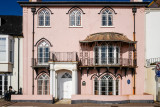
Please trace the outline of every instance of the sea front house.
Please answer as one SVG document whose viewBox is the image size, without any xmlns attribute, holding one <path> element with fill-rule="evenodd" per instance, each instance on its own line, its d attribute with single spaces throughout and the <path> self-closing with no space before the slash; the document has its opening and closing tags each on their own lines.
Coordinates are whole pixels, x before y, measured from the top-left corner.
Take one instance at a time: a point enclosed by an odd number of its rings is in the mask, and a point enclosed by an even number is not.
<svg viewBox="0 0 160 107">
<path fill-rule="evenodd" d="M 144 51 L 145 47 L 145 9 L 148 5 L 148 2 L 137 1 L 125 2 L 108 2 L 98 1 L 94 2 L 90 1 L 83 2 L 71 1 L 60 1 L 58 2 L 54 1 L 50 2 L 38 0 L 31 0 L 27 2 L 25 1 L 18 2 L 23 9 L 23 59 L 23 95 L 12 95 L 12 101 L 31 101 L 52 103 L 56 99 L 71 99 L 72 104 L 85 102 L 92 103 L 117 103 L 140 102 L 153 102 L 153 96 L 148 94 L 144 93 L 144 84 L 145 78 L 144 73 L 145 69 L 144 65 L 145 61 Z"/>
</svg>

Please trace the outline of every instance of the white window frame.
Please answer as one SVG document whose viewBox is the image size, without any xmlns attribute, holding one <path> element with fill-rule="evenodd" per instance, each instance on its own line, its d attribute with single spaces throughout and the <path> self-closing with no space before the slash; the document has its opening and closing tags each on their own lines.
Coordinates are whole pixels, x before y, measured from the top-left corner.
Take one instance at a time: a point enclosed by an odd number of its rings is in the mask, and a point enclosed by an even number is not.
<svg viewBox="0 0 160 107">
<path fill-rule="evenodd" d="M 120 95 L 120 79 L 118 78 L 114 79 L 112 76 L 108 75 L 108 76 L 112 78 L 112 83 L 113 85 L 112 90 L 113 88 L 112 93 L 112 95 L 116 95 L 116 80 L 119 80 L 118 87 L 118 95 Z M 99 85 L 98 89 L 99 93 L 98 95 L 101 95 L 101 83 L 102 79 L 98 79 L 97 77 L 97 81 Z M 97 95 L 95 93 L 95 77 L 93 80 L 93 95 Z M 107 83 L 107 94 L 104 95 L 110 95 L 108 94 L 109 86 L 108 88 L 109 83 L 109 79 L 106 79 Z M 107 75 L 102 76 L 101 78 L 105 76 Z"/>
<path fill-rule="evenodd" d="M 101 16 L 101 27 L 114 27 L 113 24 L 113 13 L 110 9 L 106 9 L 102 11 Z M 111 15 L 112 19 L 111 18 L 112 22 L 112 25 L 109 26 L 108 23 L 109 23 L 108 16 Z M 107 17 L 106 18 L 106 19 L 105 22 L 106 20 L 106 25 L 103 25 L 103 16 Z M 109 10 L 108 11 L 108 12 L 105 11 Z M 111 12 L 111 14 L 108 13 Z M 105 13 L 105 14 L 104 15 L 104 13 Z"/>
<path fill-rule="evenodd" d="M 39 11 L 38 14 L 38 27 L 51 27 L 51 21 L 50 18 L 51 20 L 51 15 L 49 11 L 47 9 L 43 9 Z M 43 21 L 43 25 L 40 25 L 40 20 L 39 22 L 40 18 L 39 19 L 41 11 L 43 14 L 42 15 L 44 20 Z M 49 25 L 46 25 L 46 15 L 47 11 L 49 15 Z"/>
<path fill-rule="evenodd" d="M 2 80 L 1 79 L 0 81 L 2 81 L 2 85 L 1 83 L 0 85 L 2 86 L 2 97 L 4 95 L 5 91 L 8 91 L 9 82 L 8 79 L 9 75 L 4 74 L 0 74 L 1 77 L 2 75 Z M 5 85 L 5 75 L 7 78 L 7 90 L 4 90 L 5 86 L 4 83 Z M 1 95 L 0 94 L 0 96 L 1 96 Z"/>
<path fill-rule="evenodd" d="M 72 27 L 70 28 L 75 27 L 82 27 L 82 13 L 79 9 L 76 9 L 72 10 L 69 14 L 69 27 Z M 77 19 L 78 21 L 77 17 L 76 17 L 78 12 L 80 12 L 80 16 L 81 20 L 80 21 L 80 25 L 77 25 Z M 73 11 L 75 13 L 74 16 L 74 23 L 76 24 L 72 25 L 71 26 L 72 21 L 71 20 L 71 15 Z M 75 12 L 75 11 L 76 11 L 77 12 Z"/>
<path fill-rule="evenodd" d="M 14 60 L 13 62 L 14 56 L 14 41 L 12 36 L 6 35 L 0 35 L 0 38 L 5 38 L 6 40 L 6 44 L 5 42 L 6 46 L 6 58 L 5 59 L 7 60 L 3 61 L 0 61 L 0 63 L 12 63 L 13 65 Z M 12 62 L 10 62 L 10 46 L 12 46 Z M 10 40 L 12 40 L 12 45 L 10 44 Z"/>
<path fill-rule="evenodd" d="M 50 48 L 49 44 L 45 41 L 42 41 L 38 46 L 38 57 L 37 61 L 38 61 L 38 65 L 47 65 L 48 63 L 49 62 L 45 62 L 45 58 L 49 58 L 50 58 L 49 54 L 50 52 Z M 39 56 L 40 52 L 39 54 L 39 48 L 42 48 L 42 57 Z M 45 50 L 47 47 L 48 49 L 48 57 L 45 56 L 46 51 Z M 39 61 L 40 59 L 41 58 L 42 58 L 42 62 Z M 44 43 L 44 44 L 43 45 L 43 43 Z M 50 59 L 48 59 L 48 60 L 49 60 Z"/>
<path fill-rule="evenodd" d="M 110 46 L 113 47 L 113 59 L 114 57 L 113 62 L 114 60 L 113 64 L 109 63 L 109 46 L 107 45 L 103 46 L 95 46 L 94 49 L 94 65 L 96 65 L 95 61 L 96 60 L 95 53 L 96 55 L 95 50 L 95 48 L 98 48 L 98 55 L 99 53 L 98 58 L 98 64 L 97 65 L 119 65 L 120 64 L 119 57 L 120 59 L 120 47 L 116 46 Z M 102 64 L 101 61 L 101 49 L 102 47 L 106 47 L 106 56 L 107 54 L 106 59 L 106 64 Z M 118 48 L 119 49 L 118 56 L 118 63 L 116 63 L 116 57 L 117 51 L 116 53 L 116 48 Z"/>
<path fill-rule="evenodd" d="M 37 93 L 39 95 L 49 95 L 50 93 L 50 78 L 47 74 L 43 73 L 45 74 L 40 75 L 37 80 Z M 41 81 L 42 81 L 42 87 L 41 85 L 42 90 L 40 91 L 43 93 L 39 94 L 40 89 L 39 91 L 39 83 L 38 82 Z M 48 87 L 47 85 L 48 89 L 46 90 L 45 89 L 45 85 L 46 86 L 44 82 L 47 81 L 48 81 Z M 45 75 L 46 76 L 41 78 L 43 79 L 38 79 L 42 76 Z M 45 91 L 48 91 L 47 92 L 47 94 L 45 94 Z M 47 77 L 49 79 L 44 79 Z"/>
</svg>

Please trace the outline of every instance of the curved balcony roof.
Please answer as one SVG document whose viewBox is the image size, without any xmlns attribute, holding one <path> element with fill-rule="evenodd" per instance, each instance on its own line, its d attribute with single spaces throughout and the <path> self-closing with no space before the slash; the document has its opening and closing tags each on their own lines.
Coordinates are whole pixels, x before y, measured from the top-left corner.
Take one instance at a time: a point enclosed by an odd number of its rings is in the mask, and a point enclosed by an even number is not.
<svg viewBox="0 0 160 107">
<path fill-rule="evenodd" d="M 112 42 L 110 41 L 120 42 L 133 43 L 137 43 L 129 39 L 124 35 L 122 33 L 110 32 L 101 32 L 99 33 L 95 33 L 90 35 L 86 37 L 87 38 L 82 41 L 79 42 L 81 43 L 94 42 L 101 41 L 105 41 Z"/>
</svg>

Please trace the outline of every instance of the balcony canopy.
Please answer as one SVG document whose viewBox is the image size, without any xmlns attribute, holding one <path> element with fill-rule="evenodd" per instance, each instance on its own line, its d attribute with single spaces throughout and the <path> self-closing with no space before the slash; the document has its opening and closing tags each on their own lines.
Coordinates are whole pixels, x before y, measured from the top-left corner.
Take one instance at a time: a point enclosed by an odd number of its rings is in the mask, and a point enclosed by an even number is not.
<svg viewBox="0 0 160 107">
<path fill-rule="evenodd" d="M 87 38 L 82 41 L 80 41 L 80 43 L 95 42 L 101 41 L 105 41 L 112 42 L 110 41 L 119 42 L 134 43 L 137 43 L 133 41 L 132 41 L 129 39 L 124 35 L 120 33 L 112 32 L 101 32 L 99 33 L 95 33 L 88 36 L 87 37 Z"/>
</svg>

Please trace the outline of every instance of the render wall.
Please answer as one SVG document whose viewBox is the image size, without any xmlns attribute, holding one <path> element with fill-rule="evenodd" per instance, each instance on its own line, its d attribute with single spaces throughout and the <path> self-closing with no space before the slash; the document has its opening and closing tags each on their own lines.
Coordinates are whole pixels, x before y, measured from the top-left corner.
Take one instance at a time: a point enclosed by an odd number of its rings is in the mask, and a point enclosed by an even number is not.
<svg viewBox="0 0 160 107">
<path fill-rule="evenodd" d="M 133 17 L 132 8 L 130 7 L 113 7 L 117 14 L 116 13 L 113 17 L 114 27 L 102 27 L 101 24 L 101 16 L 102 15 L 98 14 L 103 7 L 80 7 L 84 12 L 86 14 L 82 14 L 82 27 L 78 27 L 74 28 L 73 27 L 69 27 L 69 15 L 65 13 L 67 13 L 71 7 L 49 7 L 54 14 L 52 14 L 50 18 L 51 20 L 51 26 L 49 27 L 37 27 L 38 17 L 36 13 L 35 18 L 35 43 L 42 38 L 45 38 L 50 41 L 53 46 L 49 50 L 56 52 L 70 52 L 74 51 L 79 52 L 79 42 L 80 40 L 84 40 L 87 36 L 94 33 L 103 32 L 115 32 L 122 33 L 127 36 L 130 40 L 133 40 Z M 33 23 L 31 9 L 30 7 L 23 7 L 23 23 L 24 43 L 24 47 L 23 45 L 24 51 L 24 60 L 23 64 L 24 68 L 23 67 L 25 77 L 24 78 L 24 85 L 23 83 L 24 90 L 24 94 L 29 95 L 33 94 L 32 93 L 32 70 L 31 66 L 32 50 L 32 25 Z M 144 90 L 144 46 L 145 46 L 144 42 L 145 26 L 144 28 L 145 23 L 145 19 L 144 8 L 139 8 L 137 9 L 136 18 L 136 32 L 137 50 L 137 61 L 138 67 L 136 70 L 136 94 L 143 94 Z M 37 47 L 35 47 L 35 56 L 37 56 Z M 36 73 L 33 75 L 36 76 Z M 124 91 L 126 90 L 125 88 Z"/>
<path fill-rule="evenodd" d="M 160 35 L 159 37 L 160 32 L 159 27 L 160 29 L 160 20 L 159 22 L 160 16 L 160 9 L 154 9 L 150 8 L 152 9 L 146 9 L 146 59 L 155 58 L 160 57 L 160 52 L 159 45 Z"/>
</svg>

